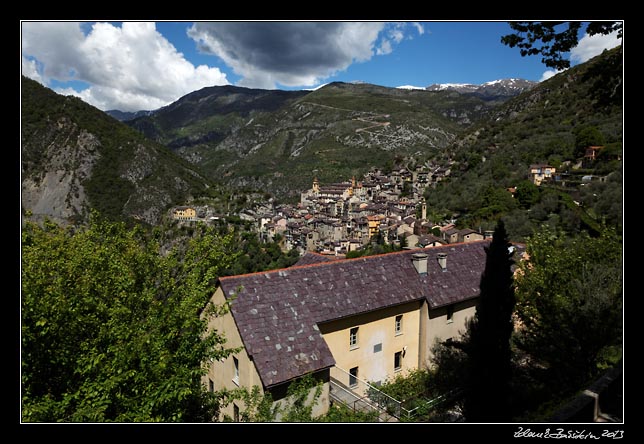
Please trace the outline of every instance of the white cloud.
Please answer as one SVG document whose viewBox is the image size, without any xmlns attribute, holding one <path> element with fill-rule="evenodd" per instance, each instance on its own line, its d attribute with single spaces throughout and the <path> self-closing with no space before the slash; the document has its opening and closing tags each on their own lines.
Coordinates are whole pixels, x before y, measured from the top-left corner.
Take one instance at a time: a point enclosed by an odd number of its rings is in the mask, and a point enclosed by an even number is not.
<svg viewBox="0 0 644 444">
<path fill-rule="evenodd" d="M 561 70 L 546 70 L 542 75 L 541 79 L 539 81 L 541 82 L 546 80 L 552 77 L 561 72 L 563 71 Z"/>
<path fill-rule="evenodd" d="M 376 54 L 379 55 L 383 55 L 390 54 L 393 50 L 392 45 L 390 40 L 383 40 L 378 48 L 377 47 Z"/>
<path fill-rule="evenodd" d="M 38 71 L 38 66 L 35 60 L 26 58 L 27 57 L 22 56 L 22 74 L 28 77 L 41 83 L 45 83 L 42 77 Z"/>
<path fill-rule="evenodd" d="M 412 22 L 411 25 L 415 27 L 417 30 L 419 35 L 423 35 L 425 32 L 425 30 L 422 24 L 418 22 Z"/>
<path fill-rule="evenodd" d="M 242 78 L 238 84 L 242 86 L 271 89 L 281 85 L 292 87 L 309 87 L 318 84 L 338 72 L 346 69 L 353 63 L 367 61 L 375 55 L 384 55 L 392 52 L 395 45 L 404 39 L 407 27 L 418 29 L 414 24 L 369 22 L 209 22 L 193 24 L 187 34 L 196 41 L 201 51 L 219 57 Z"/>
<path fill-rule="evenodd" d="M 600 54 L 604 50 L 613 48 L 621 44 L 621 39 L 617 39 L 617 31 L 610 34 L 589 36 L 587 33 L 579 42 L 576 47 L 571 50 L 570 58 L 571 62 L 580 63 L 586 62 L 593 57 Z"/>
<path fill-rule="evenodd" d="M 587 33 L 570 52 L 570 60 L 572 65 L 576 64 L 583 63 L 600 54 L 606 49 L 611 49 L 621 44 L 621 40 L 617 38 L 617 32 L 605 35 L 599 35 L 589 36 Z M 546 70 L 542 75 L 540 81 L 546 80 L 563 71 L 564 70 Z"/>
<path fill-rule="evenodd" d="M 225 74 L 218 69 L 202 65 L 196 67 L 184 58 L 169 41 L 158 32 L 153 22 L 124 22 L 120 28 L 108 23 L 95 23 L 84 34 L 80 23 L 64 22 L 24 22 L 22 26 L 23 73 L 47 85 L 54 79 L 61 81 L 78 80 L 90 84 L 90 88 L 80 91 L 67 88 L 58 91 L 78 96 L 102 110 L 117 109 L 128 111 L 155 109 L 168 104 L 189 92 L 208 86 L 229 84 Z"/>
</svg>

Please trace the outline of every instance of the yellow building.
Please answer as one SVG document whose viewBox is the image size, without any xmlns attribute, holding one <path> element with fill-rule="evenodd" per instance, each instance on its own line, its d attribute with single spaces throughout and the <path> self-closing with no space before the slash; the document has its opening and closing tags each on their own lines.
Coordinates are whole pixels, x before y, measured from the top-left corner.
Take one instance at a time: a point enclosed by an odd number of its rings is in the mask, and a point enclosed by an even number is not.
<svg viewBox="0 0 644 444">
<path fill-rule="evenodd" d="M 379 214 L 377 215 L 373 215 L 367 216 L 368 224 L 368 228 L 369 238 L 376 236 L 380 232 L 380 228 L 381 222 L 385 219 L 384 215 Z"/>
<path fill-rule="evenodd" d="M 196 212 L 195 208 L 185 206 L 181 206 L 175 208 L 173 212 L 173 218 L 179 220 L 194 220 L 196 217 Z"/>
<path fill-rule="evenodd" d="M 212 390 L 259 386 L 263 392 L 270 392 L 275 402 L 284 402 L 288 385 L 302 375 L 312 374 L 323 383 L 323 392 L 314 410 L 314 416 L 327 413 L 331 401 L 345 394 L 360 399 L 380 383 L 406 371 L 431 366 L 431 348 L 436 341 L 458 336 L 464 330 L 466 319 L 474 315 L 489 240 L 438 246 L 426 251 L 412 250 L 345 260 L 315 260 L 284 269 L 221 278 L 212 300 L 216 304 L 231 303 L 231 312 L 210 321 L 210 326 L 225 334 L 227 347 L 244 347 L 241 351 L 222 361 L 211 362 L 203 382 Z M 227 407 L 222 413 L 234 418 L 245 406 L 238 403 Z"/>
</svg>

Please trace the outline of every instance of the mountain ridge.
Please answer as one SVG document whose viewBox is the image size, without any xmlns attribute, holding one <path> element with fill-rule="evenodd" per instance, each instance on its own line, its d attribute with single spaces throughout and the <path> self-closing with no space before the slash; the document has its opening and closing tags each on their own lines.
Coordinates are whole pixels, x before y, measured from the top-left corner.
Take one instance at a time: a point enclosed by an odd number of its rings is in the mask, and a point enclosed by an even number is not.
<svg viewBox="0 0 644 444">
<path fill-rule="evenodd" d="M 148 116 L 126 122 L 151 138 L 167 145 L 189 160 L 231 185 L 264 189 L 281 197 L 296 196 L 300 193 L 294 188 L 306 186 L 315 173 L 323 180 L 333 180 L 365 172 L 368 168 L 393 161 L 395 156 L 442 149 L 465 127 L 490 112 L 495 103 L 449 91 L 437 92 L 398 89 L 365 83 L 332 82 L 312 91 L 255 90 L 228 86 L 206 88 L 186 96 Z M 202 103 L 217 103 L 223 106 L 206 106 Z M 261 108 L 259 98 L 269 105 Z M 170 115 L 182 112 L 178 118 Z"/>
<path fill-rule="evenodd" d="M 96 209 L 105 217 L 116 220 L 134 219 L 151 224 L 158 223 L 169 206 L 190 200 L 196 195 L 205 194 L 212 184 L 198 169 L 163 146 L 148 140 L 136 131 L 76 97 L 60 95 L 23 75 L 21 85 L 21 151 L 22 157 L 21 184 L 21 205 L 23 212 L 29 212 L 37 219 L 48 218 L 64 224 L 77 224 L 87 220 L 92 209 Z"/>
<path fill-rule="evenodd" d="M 539 82 L 522 79 L 512 78 L 507 78 L 485 82 L 481 84 L 452 83 L 438 84 L 433 84 L 425 88 L 429 91 L 442 91 L 449 90 L 458 92 L 464 94 L 471 94 L 486 100 L 507 100 L 537 86 Z"/>
</svg>

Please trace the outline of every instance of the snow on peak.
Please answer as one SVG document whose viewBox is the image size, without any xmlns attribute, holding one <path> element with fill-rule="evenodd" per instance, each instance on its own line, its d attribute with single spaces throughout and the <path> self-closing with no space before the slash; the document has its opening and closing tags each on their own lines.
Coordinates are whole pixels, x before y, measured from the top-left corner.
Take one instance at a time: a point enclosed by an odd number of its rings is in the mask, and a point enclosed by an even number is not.
<svg viewBox="0 0 644 444">
<path fill-rule="evenodd" d="M 425 90 L 425 88 L 423 87 L 414 86 L 410 85 L 404 85 L 396 87 L 397 89 L 416 90 Z"/>
<path fill-rule="evenodd" d="M 516 83 L 521 81 L 521 79 L 513 78 L 506 78 L 508 79 L 503 79 L 495 80 L 483 83 L 482 86 L 490 86 L 498 84 L 504 84 L 502 83 L 513 85 Z"/>
<path fill-rule="evenodd" d="M 465 83 L 443 83 L 437 85 L 442 89 L 454 88 L 465 87 L 472 87 L 476 86 L 476 85 Z"/>
</svg>

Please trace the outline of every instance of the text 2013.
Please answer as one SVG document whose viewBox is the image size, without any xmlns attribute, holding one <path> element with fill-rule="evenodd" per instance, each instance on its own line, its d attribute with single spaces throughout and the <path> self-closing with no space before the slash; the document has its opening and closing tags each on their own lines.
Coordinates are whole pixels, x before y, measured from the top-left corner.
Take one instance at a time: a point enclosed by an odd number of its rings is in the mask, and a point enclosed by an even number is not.
<svg viewBox="0 0 644 444">
<path fill-rule="evenodd" d="M 603 430 L 600 437 L 593 432 L 584 430 L 566 430 L 562 428 L 553 429 L 553 431 L 549 428 L 542 432 L 533 431 L 529 428 L 519 427 L 517 431 L 513 434 L 515 438 L 535 438 L 558 439 L 599 439 L 603 438 L 614 439 L 622 439 L 624 435 L 623 430 Z"/>
</svg>

